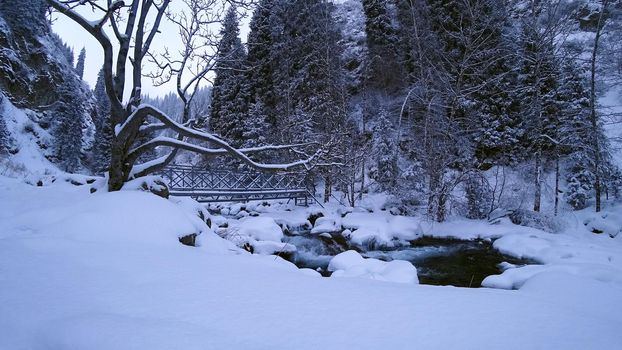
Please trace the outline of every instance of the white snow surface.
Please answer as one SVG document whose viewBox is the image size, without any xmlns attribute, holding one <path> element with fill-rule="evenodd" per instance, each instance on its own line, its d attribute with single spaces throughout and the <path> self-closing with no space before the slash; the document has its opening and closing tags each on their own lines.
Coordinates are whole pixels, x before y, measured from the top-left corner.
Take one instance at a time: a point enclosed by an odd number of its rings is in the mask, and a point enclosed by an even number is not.
<svg viewBox="0 0 622 350">
<path fill-rule="evenodd" d="M 197 207 L 187 201 L 164 200 L 148 193 L 130 191 L 89 194 L 87 186 L 74 186 L 63 182 L 37 188 L 14 179 L 0 178 L 0 349 L 351 349 L 454 349 L 622 349 L 622 335 L 619 331 L 622 289 L 619 276 L 622 239 L 590 233 L 582 223 L 560 235 L 504 224 L 494 226 L 463 220 L 437 226 L 420 222 L 409 230 L 452 235 L 501 237 L 494 246 L 540 259 L 547 270 L 529 271 L 511 267 L 504 273 L 512 285 L 519 279 L 505 274 L 524 272 L 519 290 L 457 288 L 377 281 L 364 278 L 321 278 L 313 271 L 297 269 L 294 265 L 274 256 L 252 255 L 215 235 L 197 215 Z M 199 247 L 189 247 L 179 244 L 178 237 L 197 232 Z M 243 219 L 244 229 L 273 226 L 268 221 Z M 342 267 L 360 259 L 349 252 L 350 258 L 332 265 Z"/>
</svg>

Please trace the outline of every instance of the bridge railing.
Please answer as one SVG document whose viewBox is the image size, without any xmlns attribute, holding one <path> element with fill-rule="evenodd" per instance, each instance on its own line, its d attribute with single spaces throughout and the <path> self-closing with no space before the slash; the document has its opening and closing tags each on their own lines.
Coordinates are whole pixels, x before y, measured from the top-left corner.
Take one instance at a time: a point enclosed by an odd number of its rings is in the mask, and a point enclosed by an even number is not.
<svg viewBox="0 0 622 350">
<path fill-rule="evenodd" d="M 284 173 L 265 173 L 245 171 L 239 172 L 235 171 L 207 169 L 189 166 L 172 166 L 164 169 L 164 171 L 160 174 L 168 180 L 170 189 L 175 190 L 191 189 L 194 190 L 216 190 L 239 191 L 283 190 L 296 189 L 306 189 L 305 174 L 292 172 Z"/>
<path fill-rule="evenodd" d="M 306 198 L 309 194 L 306 184 L 306 177 L 304 173 L 292 172 L 267 173 L 247 171 L 216 170 L 196 167 L 175 165 L 165 168 L 160 174 L 167 182 L 172 195 L 189 196 L 195 197 L 199 200 L 210 201 L 233 201 L 259 199 L 282 198 L 304 199 L 306 204 Z"/>
</svg>

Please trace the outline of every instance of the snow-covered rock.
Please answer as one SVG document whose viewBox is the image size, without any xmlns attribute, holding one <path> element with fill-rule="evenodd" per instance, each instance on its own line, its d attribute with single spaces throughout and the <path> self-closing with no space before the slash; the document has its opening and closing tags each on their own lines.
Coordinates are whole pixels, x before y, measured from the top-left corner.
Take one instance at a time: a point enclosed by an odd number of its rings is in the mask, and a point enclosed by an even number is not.
<svg viewBox="0 0 622 350">
<path fill-rule="evenodd" d="M 364 258 L 357 251 L 350 250 L 337 255 L 330 260 L 328 270 L 333 272 L 331 277 L 357 277 L 390 282 L 418 284 L 417 270 L 412 264 L 406 261 L 396 260 L 387 262 L 371 258 Z"/>
<path fill-rule="evenodd" d="M 419 221 L 415 218 L 402 216 L 394 216 L 387 212 L 378 212 L 374 213 L 362 212 L 354 212 L 346 215 L 342 221 L 342 226 L 347 229 L 351 230 L 350 239 L 354 244 L 364 246 L 372 243 L 376 246 L 386 246 L 390 247 L 417 238 L 422 232 Z"/>
<path fill-rule="evenodd" d="M 609 235 L 610 237 L 614 237 L 618 235 L 622 230 L 622 214 L 606 212 L 601 214 L 597 213 L 592 216 L 585 219 L 584 224 L 589 231 L 594 233 L 601 234 Z"/>
<path fill-rule="evenodd" d="M 261 217 L 244 217 L 237 221 L 230 221 L 230 231 L 235 232 L 235 234 L 245 237 L 249 237 L 259 241 L 273 241 L 280 242 L 283 236 L 283 232 L 276 222 L 272 218 L 259 216 Z"/>
<path fill-rule="evenodd" d="M 277 242 L 271 241 L 255 241 L 251 244 L 254 250 L 254 253 L 265 255 L 270 255 L 274 254 L 281 255 L 290 254 L 296 252 L 297 248 L 293 245 L 288 243 Z"/>
<path fill-rule="evenodd" d="M 340 227 L 337 222 L 336 218 L 332 217 L 321 217 L 316 219 L 315 224 L 312 230 L 311 229 L 311 234 L 316 234 L 329 233 L 339 231 Z"/>
</svg>

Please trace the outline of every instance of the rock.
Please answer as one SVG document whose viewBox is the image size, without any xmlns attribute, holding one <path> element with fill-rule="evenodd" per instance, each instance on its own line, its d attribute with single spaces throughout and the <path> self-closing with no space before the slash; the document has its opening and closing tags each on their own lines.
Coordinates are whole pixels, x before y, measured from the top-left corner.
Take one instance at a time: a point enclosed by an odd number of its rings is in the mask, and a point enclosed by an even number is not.
<svg viewBox="0 0 622 350">
<path fill-rule="evenodd" d="M 321 212 L 316 212 L 318 213 L 314 213 L 310 214 L 308 218 L 306 219 L 312 224 L 310 225 L 315 225 L 316 220 L 319 218 L 324 217 L 324 214 Z"/>
<path fill-rule="evenodd" d="M 241 218 L 249 216 L 249 213 L 248 212 L 244 210 L 240 210 L 236 215 L 236 218 L 240 219 Z"/>
<path fill-rule="evenodd" d="M 72 185 L 77 186 L 81 186 L 84 184 L 74 179 L 68 179 L 68 180 Z"/>
<path fill-rule="evenodd" d="M 241 247 L 245 250 L 251 253 L 252 255 L 254 252 L 254 247 L 247 242 Z"/>
<path fill-rule="evenodd" d="M 159 179 L 155 179 L 155 180 L 148 182 L 144 182 L 141 184 L 141 188 L 146 191 L 148 191 L 156 195 L 165 199 L 169 199 L 170 193 L 167 186 L 163 181 Z"/>
<path fill-rule="evenodd" d="M 179 238 L 180 243 L 184 244 L 183 245 L 195 247 L 196 245 L 196 240 L 197 234 L 193 233 L 194 234 L 187 235 L 180 237 Z"/>
</svg>

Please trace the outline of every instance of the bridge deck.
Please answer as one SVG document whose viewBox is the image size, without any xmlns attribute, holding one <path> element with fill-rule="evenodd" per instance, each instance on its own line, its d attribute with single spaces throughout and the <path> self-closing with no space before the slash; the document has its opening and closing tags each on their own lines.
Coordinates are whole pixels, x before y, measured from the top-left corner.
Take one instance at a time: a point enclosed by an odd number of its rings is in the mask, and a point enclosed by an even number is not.
<svg viewBox="0 0 622 350">
<path fill-rule="evenodd" d="M 168 183 L 170 194 L 174 196 L 189 196 L 201 202 L 219 202 L 279 199 L 292 199 L 297 203 L 307 205 L 310 194 L 305 185 L 305 175 L 300 173 L 274 173 L 238 172 L 206 169 L 188 166 L 170 166 L 161 171 L 161 175 Z"/>
</svg>

